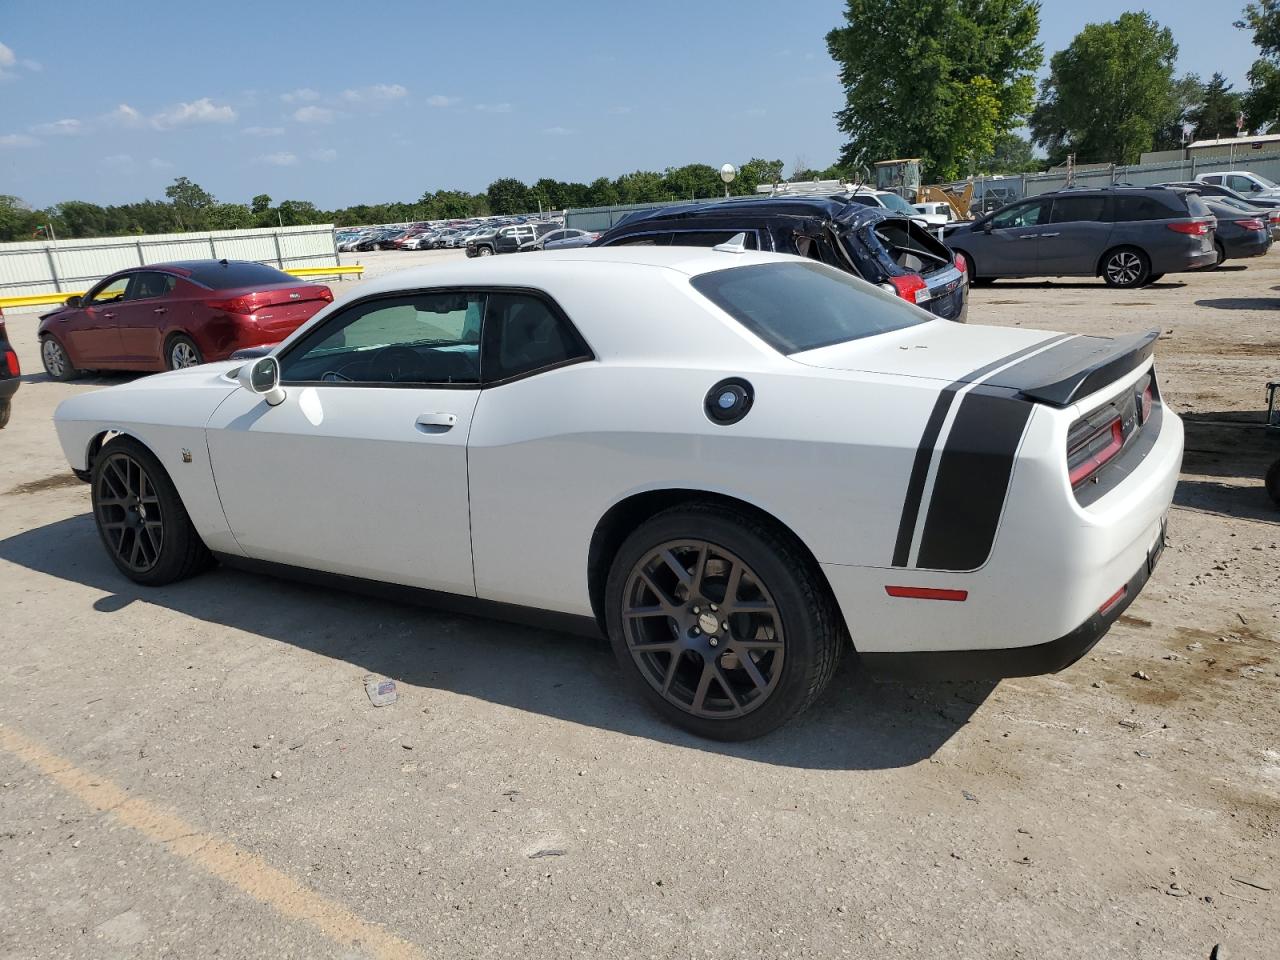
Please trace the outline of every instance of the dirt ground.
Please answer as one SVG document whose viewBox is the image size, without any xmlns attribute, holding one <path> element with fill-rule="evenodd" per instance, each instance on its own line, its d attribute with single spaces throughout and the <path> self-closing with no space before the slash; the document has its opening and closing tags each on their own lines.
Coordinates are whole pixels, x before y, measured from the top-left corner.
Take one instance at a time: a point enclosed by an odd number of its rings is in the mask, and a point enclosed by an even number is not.
<svg viewBox="0 0 1280 960">
<path fill-rule="evenodd" d="M 1106 334 L 1162 329 L 1157 361 L 1167 401 L 1188 420 L 1188 450 L 1164 559 L 1144 593 L 1088 658 L 1060 675 L 986 684 L 907 685 L 869 681 L 849 659 L 821 704 L 766 740 L 731 747 L 695 740 L 656 721 L 626 697 L 605 644 L 218 570 L 168 589 L 141 590 L 117 574 L 96 539 L 86 487 L 70 478 L 49 418 L 60 398 L 120 381 L 120 376 L 56 385 L 39 373 L 33 314 L 9 316 L 9 329 L 27 373 L 0 454 L 0 958 L 447 957 L 592 958 L 611 957 L 1210 958 L 1280 957 L 1280 518 L 1259 480 L 1280 444 L 1259 430 L 1264 382 L 1280 375 L 1280 253 L 1258 262 L 1117 293 L 1094 281 L 1002 282 L 973 293 L 971 321 Z M 362 684 L 368 674 L 397 680 L 399 701 L 374 709 Z M 376 271 L 446 255 L 363 255 Z"/>
</svg>

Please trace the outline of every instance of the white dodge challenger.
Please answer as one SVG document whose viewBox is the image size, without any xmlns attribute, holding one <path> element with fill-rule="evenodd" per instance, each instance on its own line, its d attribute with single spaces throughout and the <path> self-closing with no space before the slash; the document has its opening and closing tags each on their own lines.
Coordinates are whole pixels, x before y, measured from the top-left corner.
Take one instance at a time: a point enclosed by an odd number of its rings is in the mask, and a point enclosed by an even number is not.
<svg viewBox="0 0 1280 960">
<path fill-rule="evenodd" d="M 266 356 L 162 374 L 63 401 L 55 419 L 70 466 L 91 484 L 95 521 L 109 555 L 123 574 L 142 585 L 170 584 L 214 562 L 382 591 L 392 587 L 440 606 L 607 634 L 623 670 L 643 698 L 673 722 L 704 736 L 739 740 L 768 732 L 815 701 L 850 644 L 867 668 L 903 678 L 991 678 L 1059 671 L 1086 653 L 1143 587 L 1160 553 L 1184 444 L 1181 420 L 1162 404 L 1151 358 L 1155 334 L 1112 339 L 944 322 L 882 290 L 817 262 L 726 246 L 713 249 L 626 247 L 485 259 L 401 272 L 363 285 L 355 297 L 332 304 Z"/>
</svg>

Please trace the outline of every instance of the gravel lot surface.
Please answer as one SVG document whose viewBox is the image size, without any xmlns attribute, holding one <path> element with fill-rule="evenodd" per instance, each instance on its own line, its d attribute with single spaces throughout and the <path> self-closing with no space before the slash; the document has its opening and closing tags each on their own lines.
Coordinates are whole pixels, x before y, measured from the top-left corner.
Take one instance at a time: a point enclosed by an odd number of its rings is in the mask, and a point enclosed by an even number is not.
<svg viewBox="0 0 1280 960">
<path fill-rule="evenodd" d="M 1265 380 L 1280 376 L 1280 253 L 1240 268 L 1177 276 L 1140 291 L 1111 291 L 1097 281 L 1002 282 L 973 293 L 971 321 L 1109 334 L 1161 328 L 1157 359 L 1166 397 L 1188 420 L 1188 453 L 1170 524 L 1171 545 L 1147 590 L 1087 659 L 1060 675 L 987 684 L 907 685 L 869 681 L 849 659 L 824 699 L 802 719 L 765 740 L 733 747 L 698 741 L 655 721 L 625 695 L 606 644 L 218 570 L 172 588 L 142 590 L 117 575 L 95 536 L 87 488 L 69 475 L 49 419 L 59 399 L 126 379 L 111 375 L 60 386 L 39 373 L 34 315 L 10 315 L 9 327 L 27 374 L 0 447 L 0 957 L 447 957 L 592 958 L 611 957 L 1210 958 L 1280 957 L 1280 514 L 1265 497 L 1259 477 L 1280 446 L 1257 429 Z M 373 275 L 458 252 L 360 254 Z M 370 674 L 398 681 L 399 701 L 372 708 L 362 682 Z"/>
</svg>

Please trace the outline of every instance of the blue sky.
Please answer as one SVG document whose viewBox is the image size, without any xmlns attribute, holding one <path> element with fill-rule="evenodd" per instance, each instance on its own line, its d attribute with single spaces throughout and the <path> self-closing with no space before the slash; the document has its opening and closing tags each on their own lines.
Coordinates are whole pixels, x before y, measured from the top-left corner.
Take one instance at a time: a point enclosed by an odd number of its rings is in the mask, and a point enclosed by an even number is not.
<svg viewBox="0 0 1280 960">
<path fill-rule="evenodd" d="M 69 198 L 108 203 L 160 196 L 175 176 L 187 175 L 223 200 L 245 202 L 262 191 L 277 199 L 309 199 L 324 207 L 419 197 L 426 189 L 455 188 L 478 191 L 498 176 L 581 180 L 692 162 L 739 163 L 755 155 L 824 166 L 835 159 L 842 141 L 831 116 L 843 99 L 823 36 L 842 19 L 840 0 L 704 2 L 537 2 L 359 4 L 344 0 L 219 0 L 213 3 L 0 0 L 0 189 L 38 207 Z M 1159 0 L 1144 7 L 1173 31 L 1181 49 L 1179 69 L 1207 75 L 1218 69 L 1241 88 L 1254 54 L 1248 35 L 1230 26 L 1244 0 L 1208 12 L 1187 0 Z M 1041 24 L 1047 59 L 1087 22 L 1111 19 L 1125 8 L 1104 0 L 1044 0 Z"/>
</svg>

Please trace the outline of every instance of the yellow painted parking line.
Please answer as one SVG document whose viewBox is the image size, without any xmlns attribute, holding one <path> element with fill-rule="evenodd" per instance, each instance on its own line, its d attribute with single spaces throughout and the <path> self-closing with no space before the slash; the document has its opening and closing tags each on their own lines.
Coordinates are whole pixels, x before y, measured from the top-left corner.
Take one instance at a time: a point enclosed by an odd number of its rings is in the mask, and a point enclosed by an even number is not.
<svg viewBox="0 0 1280 960">
<path fill-rule="evenodd" d="M 381 960 L 425 960 L 426 954 L 418 947 L 353 914 L 340 905 L 306 888 L 256 855 L 199 829 L 181 818 L 156 807 L 111 782 L 79 768 L 10 728 L 0 725 L 0 748 L 42 773 L 79 800 L 166 847 L 173 854 L 215 876 L 278 912 L 283 918 L 308 922 L 331 940 L 346 947 L 360 949 Z"/>
</svg>

